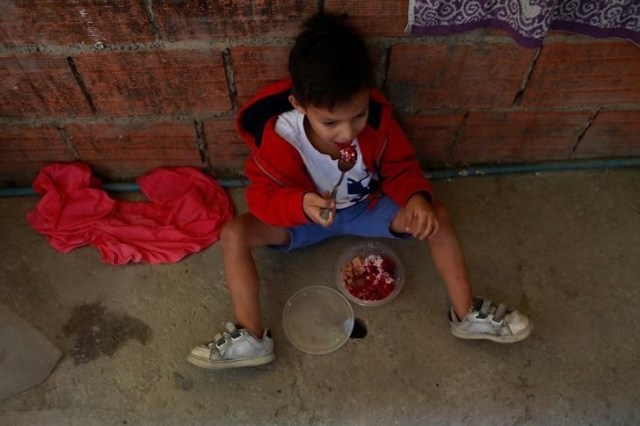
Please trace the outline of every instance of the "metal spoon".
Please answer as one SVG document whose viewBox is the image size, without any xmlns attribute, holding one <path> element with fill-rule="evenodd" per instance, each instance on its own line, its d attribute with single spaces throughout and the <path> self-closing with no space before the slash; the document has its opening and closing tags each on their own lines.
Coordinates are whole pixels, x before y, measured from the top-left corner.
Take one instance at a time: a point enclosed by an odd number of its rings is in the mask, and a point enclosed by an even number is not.
<svg viewBox="0 0 640 426">
<path fill-rule="evenodd" d="M 355 165 L 357 158 L 357 151 L 353 145 L 348 146 L 340 149 L 340 157 L 338 160 L 338 168 L 341 172 L 340 178 L 332 190 L 329 197 L 330 198 L 335 200 L 339 187 L 342 182 L 346 172 L 352 169 Z M 320 215 L 322 219 L 326 220 L 328 217 L 331 210 L 330 208 L 326 208 L 321 211 Z"/>
</svg>

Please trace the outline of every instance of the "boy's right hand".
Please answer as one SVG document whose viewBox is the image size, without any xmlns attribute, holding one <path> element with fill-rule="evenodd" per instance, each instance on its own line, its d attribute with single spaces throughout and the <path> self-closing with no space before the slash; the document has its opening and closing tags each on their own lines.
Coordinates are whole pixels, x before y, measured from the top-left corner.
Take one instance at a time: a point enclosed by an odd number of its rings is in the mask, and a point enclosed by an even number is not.
<svg viewBox="0 0 640 426">
<path fill-rule="evenodd" d="M 335 212 L 335 200 L 330 198 L 326 198 L 314 192 L 307 192 L 303 198 L 303 209 L 308 218 L 312 221 L 322 226 L 327 227 L 333 223 Z M 325 220 L 321 216 L 321 211 L 328 208 L 331 209 L 329 214 Z"/>
</svg>

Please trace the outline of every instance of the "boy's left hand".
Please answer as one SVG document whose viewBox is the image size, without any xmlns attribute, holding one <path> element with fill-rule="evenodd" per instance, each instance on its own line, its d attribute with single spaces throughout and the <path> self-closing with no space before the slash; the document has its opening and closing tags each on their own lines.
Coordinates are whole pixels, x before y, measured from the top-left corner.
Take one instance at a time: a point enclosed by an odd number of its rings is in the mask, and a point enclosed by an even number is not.
<svg viewBox="0 0 640 426">
<path fill-rule="evenodd" d="M 411 233 L 414 237 L 423 240 L 436 234 L 439 227 L 439 223 L 432 206 L 423 194 L 418 193 L 412 195 L 408 200 L 405 210 L 405 229 L 407 233 Z"/>
</svg>

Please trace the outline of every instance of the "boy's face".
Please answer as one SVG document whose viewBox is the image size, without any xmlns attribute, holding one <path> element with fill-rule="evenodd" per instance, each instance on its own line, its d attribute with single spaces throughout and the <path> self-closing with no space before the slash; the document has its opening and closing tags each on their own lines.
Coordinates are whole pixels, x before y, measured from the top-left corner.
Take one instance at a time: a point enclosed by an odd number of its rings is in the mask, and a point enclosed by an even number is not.
<svg viewBox="0 0 640 426">
<path fill-rule="evenodd" d="M 337 105 L 331 110 L 325 107 L 318 107 L 312 106 L 302 107 L 291 95 L 290 100 L 293 106 L 300 112 L 306 115 L 305 130 L 310 141 L 317 150 L 336 158 L 341 144 L 350 144 L 353 140 L 366 126 L 369 104 L 369 89 L 364 89 L 359 92 L 348 102 Z"/>
</svg>

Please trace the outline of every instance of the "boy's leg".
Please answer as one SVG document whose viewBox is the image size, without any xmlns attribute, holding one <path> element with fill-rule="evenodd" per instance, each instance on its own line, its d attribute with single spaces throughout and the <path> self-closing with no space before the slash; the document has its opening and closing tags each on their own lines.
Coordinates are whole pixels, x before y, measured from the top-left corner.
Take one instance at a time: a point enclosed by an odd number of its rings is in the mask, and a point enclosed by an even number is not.
<svg viewBox="0 0 640 426">
<path fill-rule="evenodd" d="M 433 260 L 436 267 L 445 283 L 450 300 L 454 311 L 459 318 L 463 318 L 469 311 L 473 303 L 473 299 L 470 282 L 463 253 L 454 230 L 453 225 L 445 208 L 441 203 L 435 201 L 433 206 L 439 225 L 438 233 L 428 239 Z M 394 232 L 401 233 L 405 232 L 404 217 L 404 211 L 402 207 L 392 222 L 391 228 Z"/>
<path fill-rule="evenodd" d="M 225 276 L 237 322 L 244 328 L 248 329 L 256 336 L 261 336 L 263 331 L 259 299 L 259 279 L 254 259 L 251 252 L 253 248 L 269 245 L 283 245 L 289 243 L 289 234 L 285 228 L 266 225 L 252 214 L 248 213 L 237 217 L 222 228 L 221 235 L 222 252 Z"/>
<path fill-rule="evenodd" d="M 201 368 L 216 369 L 256 366 L 268 363 L 274 359 L 273 342 L 270 335 L 262 326 L 259 298 L 259 279 L 254 260 L 251 252 L 253 248 L 272 244 L 277 245 L 288 244 L 289 234 L 286 229 L 267 225 L 248 213 L 237 217 L 223 226 L 221 233 L 222 254 L 227 284 L 230 294 L 234 311 L 239 327 L 230 322 L 225 322 L 223 331 L 215 336 L 213 340 L 194 347 L 187 358 L 189 362 Z"/>
<path fill-rule="evenodd" d="M 463 252 L 461 248 L 451 220 L 445 207 L 440 203 L 436 201 L 433 206 L 439 224 L 439 228 L 437 233 L 428 239 L 429 244 L 433 260 L 445 283 L 452 305 L 454 311 L 459 318 L 464 318 L 471 308 L 473 301 L 472 292 L 466 264 Z"/>
<path fill-rule="evenodd" d="M 533 325 L 529 319 L 518 311 L 508 308 L 503 304 L 497 305 L 486 299 L 473 298 L 465 260 L 450 218 L 444 206 L 436 201 L 433 205 L 434 211 L 439 224 L 438 231 L 428 239 L 433 260 L 445 283 L 452 305 L 450 316 L 451 331 L 456 337 L 464 339 L 486 339 L 502 343 L 511 343 L 519 341 L 527 337 L 533 329 Z M 392 223 L 391 228 L 394 232 L 404 232 L 404 209 L 401 208 Z"/>
</svg>

